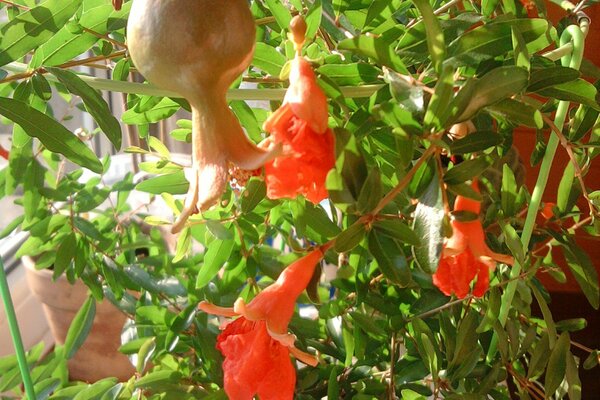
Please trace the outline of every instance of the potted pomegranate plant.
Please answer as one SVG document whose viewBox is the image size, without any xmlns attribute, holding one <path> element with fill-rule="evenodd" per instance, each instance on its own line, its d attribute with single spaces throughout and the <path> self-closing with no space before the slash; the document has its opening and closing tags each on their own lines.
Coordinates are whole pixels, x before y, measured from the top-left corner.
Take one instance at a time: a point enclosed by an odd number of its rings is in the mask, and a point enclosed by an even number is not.
<svg viewBox="0 0 600 400">
<path fill-rule="evenodd" d="M 11 229 L 28 230 L 54 212 L 51 199 L 62 194 L 67 210 L 59 239 L 40 227 L 45 239 L 20 251 L 43 254 L 41 262 L 87 285 L 95 299 L 108 298 L 129 317 L 119 351 L 132 357 L 136 371 L 122 382 L 109 378 L 87 383 L 69 381 L 59 365 L 85 341 L 91 299 L 68 330 L 73 340 L 44 358 L 36 350 L 0 361 L 0 391 L 12 390 L 13 396 L 61 398 L 354 399 L 585 399 L 595 395 L 594 382 L 580 378 L 598 366 L 600 343 L 582 345 L 573 335 L 587 326 L 575 309 L 568 319 L 556 320 L 549 305 L 553 298 L 538 276 L 563 277 L 550 249 L 562 254 L 579 290 L 595 311 L 600 305 L 597 268 L 578 242 L 581 231 L 598 238 L 598 183 L 589 172 L 594 168 L 599 144 L 598 67 L 583 56 L 592 23 L 585 3 L 561 3 L 563 19 L 554 24 L 542 1 L 449 1 L 229 0 L 223 4 L 209 0 L 51 1 L 36 4 L 25 0 L 1 4 L 8 17 L 0 42 L 0 66 L 8 72 L 1 83 L 0 113 L 14 132 L 8 168 L 0 172 L 0 190 L 23 186 L 24 217 L 11 224 Z M 121 148 L 121 122 L 130 134 L 124 152 L 149 157 L 141 168 L 153 175 L 134 187 L 163 201 L 161 208 L 141 215 L 150 235 L 120 224 L 124 197 L 105 213 L 100 206 L 108 196 L 97 179 L 81 183 L 56 167 L 63 159 L 100 174 L 111 156 L 99 159 L 82 140 L 65 128 L 47 105 L 55 94 L 79 97 L 99 128 L 96 134 Z M 526 187 L 518 154 L 518 126 L 536 130 L 538 146 L 531 161 L 541 165 Z M 565 152 L 568 163 L 558 190 L 547 184 L 558 153 Z M 126 110 L 118 121 L 98 90 L 122 94 Z M 192 113 L 157 138 L 148 133 L 181 110 Z M 166 142 L 191 145 L 189 161 L 174 159 Z M 110 71 L 109 79 L 88 76 L 71 68 L 81 66 Z M 158 244 L 167 230 L 178 236 L 173 252 Z M 131 180 L 111 187 L 119 195 L 134 188 Z M 133 249 L 146 246 L 151 250 L 141 258 Z M 559 199 L 555 203 L 543 195 L 554 189 Z M 82 219 L 78 211 L 98 215 L 98 219 Z"/>
</svg>

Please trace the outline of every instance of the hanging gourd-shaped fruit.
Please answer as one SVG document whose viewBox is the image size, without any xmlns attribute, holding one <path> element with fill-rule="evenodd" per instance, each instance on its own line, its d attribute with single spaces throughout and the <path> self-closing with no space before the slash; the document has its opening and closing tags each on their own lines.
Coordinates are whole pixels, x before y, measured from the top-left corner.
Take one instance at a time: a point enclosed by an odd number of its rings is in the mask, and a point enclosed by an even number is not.
<svg viewBox="0 0 600 400">
<path fill-rule="evenodd" d="M 173 91 L 187 99 L 192 108 L 193 129 L 192 134 L 193 149 L 191 170 L 185 172 L 190 184 L 184 208 L 171 229 L 175 234 L 184 227 L 189 216 L 208 208 L 218 201 L 226 187 L 229 161 L 244 169 L 258 169 L 277 152 L 272 149 L 262 149 L 253 144 L 246 136 L 236 117 L 229 108 L 226 99 L 226 91 L 239 74 L 247 68 L 252 58 L 255 44 L 255 23 L 246 0 L 134 0 L 131 10 L 127 29 L 128 47 L 131 57 L 137 68 L 148 81 L 161 88 Z"/>
</svg>

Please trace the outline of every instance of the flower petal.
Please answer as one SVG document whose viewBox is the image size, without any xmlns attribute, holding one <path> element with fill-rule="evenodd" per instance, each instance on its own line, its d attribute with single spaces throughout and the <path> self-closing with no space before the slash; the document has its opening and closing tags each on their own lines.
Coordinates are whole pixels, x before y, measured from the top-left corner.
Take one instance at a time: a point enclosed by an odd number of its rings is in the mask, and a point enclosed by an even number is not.
<svg viewBox="0 0 600 400">
<path fill-rule="evenodd" d="M 297 57 L 292 61 L 290 75 L 290 85 L 283 102 L 289 104 L 295 115 L 302 120 L 307 121 L 312 130 L 319 134 L 323 133 L 327 130 L 328 122 L 328 117 L 327 100 L 323 91 L 317 83 L 315 75 L 311 66 L 303 57 Z"/>
<path fill-rule="evenodd" d="M 261 321 L 253 322 L 241 317 L 227 326 L 217 339 L 217 347 L 225 357 L 223 364 L 224 378 L 224 388 L 230 400 L 252 400 L 257 393 L 261 398 L 269 398 L 292 399 L 295 385 L 295 371 L 290 359 L 288 349 L 272 339 L 267 332 L 265 323 Z M 273 397 L 276 393 L 280 397 Z"/>
<path fill-rule="evenodd" d="M 316 265 L 323 258 L 323 254 L 318 248 L 290 265 L 281 273 L 276 282 L 268 287 L 259 294 L 247 305 L 240 299 L 236 302 L 235 311 L 240 313 L 249 320 L 263 320 L 267 322 L 269 330 L 277 334 L 288 334 L 288 325 L 293 315 L 297 298 L 305 289 L 309 282 L 314 272 Z"/>
</svg>

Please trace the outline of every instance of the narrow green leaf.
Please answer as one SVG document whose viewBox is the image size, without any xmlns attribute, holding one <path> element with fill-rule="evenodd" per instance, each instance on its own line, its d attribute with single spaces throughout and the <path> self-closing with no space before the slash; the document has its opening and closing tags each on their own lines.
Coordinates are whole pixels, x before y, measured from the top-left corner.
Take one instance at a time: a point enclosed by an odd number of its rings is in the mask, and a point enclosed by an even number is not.
<svg viewBox="0 0 600 400">
<path fill-rule="evenodd" d="M 61 242 L 56 252 L 56 258 L 54 264 L 54 268 L 53 273 L 54 279 L 58 278 L 67 268 L 73 259 L 75 255 L 77 248 L 77 243 L 76 238 L 74 233 L 71 233 L 64 238 Z"/>
<path fill-rule="evenodd" d="M 381 233 L 408 245 L 420 247 L 422 244 L 421 238 L 406 224 L 396 219 L 385 219 L 376 221 L 373 225 L 374 228 Z"/>
<path fill-rule="evenodd" d="M 565 375 L 568 386 L 568 390 L 569 400 L 581 400 L 582 396 L 582 383 L 579 377 L 578 367 L 574 356 L 572 353 L 568 352 L 567 356 L 566 371 Z"/>
<path fill-rule="evenodd" d="M 540 129 L 543 127 L 543 118 L 541 112 L 532 106 L 514 99 L 504 99 L 499 102 L 489 106 L 485 109 L 490 113 L 507 119 L 510 121 L 519 125 L 523 125 L 528 127 Z"/>
<path fill-rule="evenodd" d="M 395 53 L 394 48 L 389 41 L 382 37 L 377 38 L 372 36 L 361 35 L 354 38 L 344 40 L 338 44 L 338 49 L 343 50 L 348 50 L 373 59 L 379 64 L 384 65 L 399 73 L 408 74 L 408 72 L 400 57 Z"/>
<path fill-rule="evenodd" d="M 376 260 L 379 267 L 384 276 L 392 282 L 402 287 L 408 286 L 412 280 L 411 272 L 407 261 L 401 246 L 397 241 L 386 236 L 378 234 L 373 230 L 369 235 L 369 250 Z"/>
<path fill-rule="evenodd" d="M 321 24 L 322 16 L 323 12 L 322 7 L 322 0 L 315 0 L 310 8 L 307 13 L 305 18 L 307 26 L 306 38 L 310 40 L 315 36 Z"/>
<path fill-rule="evenodd" d="M 58 0 L 48 0 L 43 3 L 27 11 L 20 14 L 1 28 L 0 33 L 0 67 L 20 58 L 30 51 L 44 43 L 52 37 L 54 33 L 61 29 L 79 8 L 81 4 L 82 0 L 74 0 L 70 1 Z"/>
<path fill-rule="evenodd" d="M 485 157 L 481 157 L 464 161 L 453 167 L 454 168 L 448 170 L 444 176 L 444 182 L 451 185 L 462 183 L 470 179 L 480 175 L 491 165 L 491 161 Z"/>
<path fill-rule="evenodd" d="M 86 83 L 75 73 L 63 69 L 47 67 L 48 72 L 57 77 L 60 82 L 66 87 L 68 91 L 82 98 L 86 108 L 101 129 L 117 150 L 121 150 L 121 143 L 122 139 L 121 126 L 104 100 L 103 96 Z"/>
<path fill-rule="evenodd" d="M 136 381 L 135 380 L 134 388 L 144 388 L 149 389 L 158 385 L 169 383 L 177 383 L 181 381 L 182 376 L 181 372 L 177 371 L 167 370 L 158 370 L 149 373 L 144 376 Z"/>
<path fill-rule="evenodd" d="M 430 101 L 424 117 L 424 124 L 427 129 L 432 129 L 436 132 L 445 128 L 448 121 L 451 115 L 451 111 L 450 102 L 452 101 L 454 93 L 453 87 L 454 83 L 453 69 L 449 66 L 445 66 L 441 74 L 440 79 L 436 82 L 435 91 Z"/>
<path fill-rule="evenodd" d="M 554 66 L 546 68 L 532 70 L 527 91 L 530 92 L 534 92 L 557 85 L 573 81 L 577 79 L 581 76 L 580 72 L 571 68 L 560 66 Z"/>
<path fill-rule="evenodd" d="M 92 327 L 96 312 L 96 303 L 94 298 L 90 296 L 83 305 L 74 318 L 68 330 L 64 345 L 65 356 L 69 359 L 71 359 L 83 344 L 85 341 Z"/>
<path fill-rule="evenodd" d="M 500 101 L 511 97 L 516 94 L 520 93 L 527 85 L 529 76 L 528 71 L 522 68 L 513 66 L 504 66 L 492 70 L 476 81 L 472 90 L 467 92 L 463 95 L 459 92 L 456 98 L 455 102 L 463 101 L 462 96 L 467 96 L 470 100 L 467 106 L 461 114 L 457 118 L 457 122 L 464 121 L 472 118 L 477 112 L 483 108 L 494 104 Z"/>
<path fill-rule="evenodd" d="M 600 112 L 600 106 L 596 100 L 597 90 L 594 85 L 582 79 L 578 79 L 572 81 L 556 85 L 537 91 L 540 95 L 561 100 L 570 101 L 587 105 Z"/>
<path fill-rule="evenodd" d="M 282 30 L 287 30 L 291 21 L 292 17 L 288 9 L 282 4 L 280 0 L 265 0 L 268 7 L 275 19 L 278 24 Z"/>
<path fill-rule="evenodd" d="M 495 132 L 491 131 L 478 131 L 469 134 L 463 138 L 452 142 L 450 145 L 451 152 L 454 154 L 463 154 L 483 151 L 491 147 L 499 145 L 503 140 L 503 138 Z"/>
<path fill-rule="evenodd" d="M 217 239 L 210 244 L 204 258 L 204 263 L 201 268 L 196 281 L 196 288 L 200 289 L 207 285 L 217 274 L 231 255 L 235 242 L 232 240 L 219 240 Z"/>
<path fill-rule="evenodd" d="M 351 250 L 355 247 L 361 242 L 365 235 L 365 225 L 362 223 L 355 223 L 338 235 L 336 239 L 334 248 L 336 252 L 341 253 L 347 252 Z"/>
<path fill-rule="evenodd" d="M 266 194 L 266 187 L 265 183 L 263 179 L 255 178 L 251 178 L 248 182 L 246 186 L 244 191 L 241 196 L 241 208 L 243 213 L 248 213 L 255 209 L 256 206 L 265 198 Z"/>
<path fill-rule="evenodd" d="M 256 45 L 252 64 L 272 76 L 278 77 L 286 61 L 285 56 L 277 51 L 275 48 L 265 43 L 257 42 Z"/>
<path fill-rule="evenodd" d="M 530 68 L 530 58 L 523 35 L 522 35 L 517 26 L 512 26 L 511 29 L 514 53 L 515 63 L 516 66 L 529 70 Z"/>
<path fill-rule="evenodd" d="M 501 196 L 501 204 L 504 216 L 508 217 L 512 217 L 517 213 L 516 204 L 516 200 L 518 192 L 517 184 L 516 179 L 512 170 L 508 164 L 504 164 L 503 167 L 502 179 Z"/>
<path fill-rule="evenodd" d="M 495 21 L 468 31 L 460 36 L 449 45 L 448 50 L 450 58 L 446 61 L 454 66 L 477 65 L 482 61 L 503 55 L 513 50 L 512 39 L 512 27 L 518 29 L 527 45 L 527 50 L 531 54 L 546 47 L 555 39 L 556 33 L 545 19 L 535 18 L 531 19 L 516 19 Z"/>
<path fill-rule="evenodd" d="M 429 185 L 426 192 L 420 198 L 415 213 L 413 229 L 422 242 L 424 246 L 417 247 L 413 247 L 413 254 L 417 263 L 422 270 L 432 275 L 436 271 L 441 257 L 443 241 L 444 237 L 443 232 L 443 223 L 445 215 L 442 199 L 442 195 L 438 181 L 435 177 Z"/>
<path fill-rule="evenodd" d="M 176 173 L 163 175 L 151 178 L 141 182 L 136 186 L 136 190 L 153 194 L 169 193 L 174 195 L 179 194 L 186 194 L 189 187 L 189 183 L 186 179 L 183 171 L 181 171 Z"/>
<path fill-rule="evenodd" d="M 548 362 L 548 365 L 546 369 L 545 384 L 545 391 L 547 396 L 552 396 L 558 388 L 565 377 L 567 358 L 570 347 L 570 338 L 568 333 L 564 332 L 560 336 L 557 342 L 552 348 Z"/>
<path fill-rule="evenodd" d="M 432 60 L 434 67 L 438 74 L 442 75 L 442 64 L 446 55 L 446 51 L 443 31 L 442 30 L 439 19 L 434 14 L 433 9 L 429 1 L 425 0 L 412 0 L 413 2 L 419 10 L 423 19 L 426 28 L 427 40 L 429 54 Z"/>
<path fill-rule="evenodd" d="M 376 168 L 372 168 L 369 173 L 360 192 L 357 202 L 358 209 L 361 214 L 365 214 L 375 208 L 378 204 L 383 194 L 383 189 L 381 181 L 381 176 L 379 170 Z"/>
<path fill-rule="evenodd" d="M 550 349 L 548 334 L 547 332 L 544 332 L 542 336 L 536 345 L 533 351 L 530 359 L 529 366 L 527 373 L 527 377 L 530 379 L 534 379 L 540 376 L 543 372 L 548 362 L 548 356 Z"/>
<path fill-rule="evenodd" d="M 135 108 L 132 108 L 123 113 L 121 119 L 124 123 L 132 125 L 140 125 L 158 122 L 172 116 L 181 108 L 180 104 L 169 98 L 163 98 L 159 103 L 150 110 L 143 112 L 137 112 Z"/>
<path fill-rule="evenodd" d="M 564 249 L 565 256 L 569 267 L 576 280 L 590 303 L 594 309 L 598 310 L 600 306 L 600 296 L 598 274 L 594 265 L 588 254 L 573 242 L 570 241 L 565 244 Z"/>
<path fill-rule="evenodd" d="M 101 173 L 103 169 L 101 163 L 90 148 L 89 148 L 79 139 L 56 120 L 21 101 L 8 98 L 0 98 L 0 113 L 21 127 L 30 136 L 38 138 L 47 149 L 53 152 L 62 154 L 71 161 L 92 171 L 97 173 Z"/>
</svg>

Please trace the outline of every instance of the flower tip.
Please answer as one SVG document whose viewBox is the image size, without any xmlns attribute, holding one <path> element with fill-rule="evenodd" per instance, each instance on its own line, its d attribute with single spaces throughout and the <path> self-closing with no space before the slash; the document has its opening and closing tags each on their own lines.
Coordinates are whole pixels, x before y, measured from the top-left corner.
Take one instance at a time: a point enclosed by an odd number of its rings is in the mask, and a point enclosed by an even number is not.
<svg viewBox="0 0 600 400">
<path fill-rule="evenodd" d="M 123 2 L 123 0 L 112 0 L 113 7 L 118 11 L 121 10 Z"/>
<path fill-rule="evenodd" d="M 290 23 L 290 28 L 292 39 L 296 46 L 296 50 L 299 51 L 304 44 L 307 30 L 307 25 L 303 17 L 298 15 L 293 17 Z"/>
</svg>

